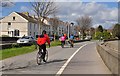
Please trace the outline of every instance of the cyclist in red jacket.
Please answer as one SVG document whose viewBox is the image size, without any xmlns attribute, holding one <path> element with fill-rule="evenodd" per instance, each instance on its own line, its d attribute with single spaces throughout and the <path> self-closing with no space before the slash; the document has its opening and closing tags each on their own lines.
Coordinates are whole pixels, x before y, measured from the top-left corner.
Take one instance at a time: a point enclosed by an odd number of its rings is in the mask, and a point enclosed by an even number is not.
<svg viewBox="0 0 120 76">
<path fill-rule="evenodd" d="M 45 58 L 46 52 L 46 41 L 48 44 L 50 48 L 50 40 L 48 35 L 47 35 L 45 30 L 43 30 L 42 35 L 39 36 L 37 40 L 37 43 L 39 47 L 39 53 L 43 48 L 43 61 L 46 62 Z"/>
</svg>

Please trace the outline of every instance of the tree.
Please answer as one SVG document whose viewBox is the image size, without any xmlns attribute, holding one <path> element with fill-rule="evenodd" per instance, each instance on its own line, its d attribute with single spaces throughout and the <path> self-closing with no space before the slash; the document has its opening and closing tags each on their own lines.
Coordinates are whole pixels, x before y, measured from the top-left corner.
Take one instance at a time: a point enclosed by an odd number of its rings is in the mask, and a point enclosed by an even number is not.
<svg viewBox="0 0 120 76">
<path fill-rule="evenodd" d="M 102 25 L 99 25 L 97 29 L 97 31 L 102 32 L 103 32 L 103 28 Z"/>
<path fill-rule="evenodd" d="M 90 29 L 90 33 L 91 37 L 93 37 L 95 33 L 95 28 L 91 27 Z"/>
<path fill-rule="evenodd" d="M 59 24 L 60 24 L 60 22 L 59 18 L 54 15 L 54 17 L 52 18 L 50 18 L 50 23 L 52 27 L 54 34 L 53 32 L 54 36 L 54 40 L 55 40 L 55 36 L 58 35 L 58 32 L 57 32 Z"/>
<path fill-rule="evenodd" d="M 103 30 L 103 38 L 106 39 L 110 39 L 111 37 L 110 31 L 109 33 L 106 29 L 104 32 Z"/>
<path fill-rule="evenodd" d="M 102 36 L 103 38 L 104 39 L 110 39 L 111 37 L 110 31 L 109 33 L 107 30 L 102 31 L 104 32 L 96 31 L 94 38 L 95 39 L 99 39 L 100 40 Z"/>
<path fill-rule="evenodd" d="M 120 24 L 116 24 L 113 29 L 112 32 L 114 37 L 118 37 L 120 40 Z"/>
<path fill-rule="evenodd" d="M 44 18 L 48 16 L 57 12 L 57 6 L 56 8 L 55 3 L 50 0 L 47 2 L 43 2 L 45 1 L 39 2 L 33 2 L 31 3 L 33 10 L 37 16 L 38 17 L 37 21 L 39 26 L 39 33 L 43 32 L 42 31 L 42 27 L 44 20 Z M 41 19 L 42 17 L 42 21 Z"/>
<path fill-rule="evenodd" d="M 77 20 L 76 21 L 80 28 L 81 32 L 81 33 L 83 36 L 84 39 L 84 35 L 85 37 L 86 35 L 85 31 L 89 29 L 92 25 L 92 18 L 88 16 L 84 16 L 77 18 Z"/>
<path fill-rule="evenodd" d="M 97 31 L 96 33 L 95 31 L 94 38 L 95 39 L 101 39 L 102 36 L 103 38 L 103 32 L 101 32 Z"/>
</svg>

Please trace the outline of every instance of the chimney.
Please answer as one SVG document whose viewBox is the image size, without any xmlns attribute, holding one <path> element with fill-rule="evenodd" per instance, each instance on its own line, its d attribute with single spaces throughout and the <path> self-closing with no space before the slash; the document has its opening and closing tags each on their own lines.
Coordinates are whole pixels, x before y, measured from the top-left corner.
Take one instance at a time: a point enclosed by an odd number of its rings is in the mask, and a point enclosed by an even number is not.
<svg viewBox="0 0 120 76">
<path fill-rule="evenodd" d="M 29 12 L 21 12 L 27 16 L 29 16 Z"/>
</svg>

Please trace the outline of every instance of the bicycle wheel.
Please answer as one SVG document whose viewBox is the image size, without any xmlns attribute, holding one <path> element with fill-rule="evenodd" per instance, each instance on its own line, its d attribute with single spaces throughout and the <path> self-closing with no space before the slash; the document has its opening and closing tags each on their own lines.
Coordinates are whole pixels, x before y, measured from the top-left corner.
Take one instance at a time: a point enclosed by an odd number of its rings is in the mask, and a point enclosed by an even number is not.
<svg viewBox="0 0 120 76">
<path fill-rule="evenodd" d="M 36 61 L 37 59 L 37 64 L 40 65 L 42 61 L 42 54 L 38 52 L 37 54 Z"/>
<path fill-rule="evenodd" d="M 64 47 L 64 43 L 62 41 L 61 46 L 63 49 Z"/>
<path fill-rule="evenodd" d="M 48 51 L 46 50 L 45 60 L 47 61 L 48 59 Z"/>
</svg>

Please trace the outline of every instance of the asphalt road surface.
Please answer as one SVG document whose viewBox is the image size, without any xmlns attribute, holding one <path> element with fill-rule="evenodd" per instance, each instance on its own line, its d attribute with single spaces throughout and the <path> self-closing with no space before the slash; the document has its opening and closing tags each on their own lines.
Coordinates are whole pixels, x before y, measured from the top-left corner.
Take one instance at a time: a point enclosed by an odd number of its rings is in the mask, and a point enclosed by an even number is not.
<svg viewBox="0 0 120 76">
<path fill-rule="evenodd" d="M 41 65 L 37 65 L 36 62 L 35 57 L 36 59 L 36 52 L 32 52 L 34 53 L 28 58 L 32 59 L 30 65 L 28 67 L 16 69 L 8 70 L 3 71 L 3 74 L 52 74 L 56 75 L 71 74 L 111 74 L 111 73 L 102 60 L 98 53 L 96 49 L 96 42 L 92 42 L 88 41 L 86 42 L 76 43 L 73 48 L 71 48 L 67 45 L 65 45 L 65 48 L 61 48 L 60 46 L 48 48 L 49 55 L 49 59 L 48 59 L 47 63 L 42 63 Z M 23 61 L 20 63 L 24 63 L 24 61 Z M 24 60 L 24 58 L 22 59 Z"/>
</svg>

